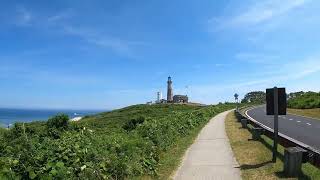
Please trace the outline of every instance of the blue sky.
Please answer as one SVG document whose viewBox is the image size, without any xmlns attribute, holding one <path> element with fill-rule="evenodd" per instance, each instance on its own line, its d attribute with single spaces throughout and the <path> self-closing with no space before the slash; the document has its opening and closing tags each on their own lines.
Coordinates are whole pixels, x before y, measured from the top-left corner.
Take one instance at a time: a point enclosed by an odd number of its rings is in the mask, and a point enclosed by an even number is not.
<svg viewBox="0 0 320 180">
<path fill-rule="evenodd" d="M 242 97 L 247 91 L 260 90 L 277 85 L 286 87 L 288 91 L 309 90 L 320 91 L 320 20 L 320 2 L 316 0 L 245 0 L 241 1 L 231 0 L 227 1 L 209 0 L 176 0 L 172 1 L 138 0 L 77 1 L 65 0 L 50 1 L 14 0 L 3 0 L 0 7 L 0 107 L 55 108 L 94 109 L 110 109 L 155 100 L 157 91 L 166 92 L 166 79 L 170 74 L 173 78 L 175 94 L 188 94 L 192 101 L 211 104 L 233 100 L 233 94 L 237 91 Z"/>
</svg>

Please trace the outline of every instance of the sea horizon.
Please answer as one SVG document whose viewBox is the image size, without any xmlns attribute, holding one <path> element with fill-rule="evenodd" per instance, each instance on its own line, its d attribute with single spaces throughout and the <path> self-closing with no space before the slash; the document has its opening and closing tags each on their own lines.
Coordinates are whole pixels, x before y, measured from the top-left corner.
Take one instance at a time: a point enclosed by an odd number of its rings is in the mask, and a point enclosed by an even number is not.
<svg viewBox="0 0 320 180">
<path fill-rule="evenodd" d="M 63 109 L 37 108 L 5 108 L 1 107 L 0 110 L 0 127 L 5 127 L 12 126 L 14 123 L 19 122 L 26 122 L 41 121 L 45 121 L 54 116 L 58 114 L 64 114 L 68 115 L 70 119 L 77 117 L 81 117 L 89 115 L 91 115 L 103 112 L 110 111 L 108 110 L 99 110 L 87 109 L 89 110 L 83 109 Z"/>
</svg>

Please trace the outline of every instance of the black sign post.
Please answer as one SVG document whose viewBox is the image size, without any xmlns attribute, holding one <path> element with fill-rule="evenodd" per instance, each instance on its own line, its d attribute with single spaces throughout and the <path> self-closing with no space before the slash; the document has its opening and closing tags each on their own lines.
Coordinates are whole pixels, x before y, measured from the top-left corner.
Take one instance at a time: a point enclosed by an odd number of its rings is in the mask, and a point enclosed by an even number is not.
<svg viewBox="0 0 320 180">
<path fill-rule="evenodd" d="M 236 109 L 238 112 L 238 96 L 240 96 L 236 93 L 237 94 L 234 94 L 236 105 Z"/>
<path fill-rule="evenodd" d="M 286 97 L 285 88 L 279 88 L 275 87 L 271 89 L 267 89 L 267 111 L 267 115 L 274 115 L 274 136 L 273 155 L 272 162 L 276 163 L 277 152 L 278 142 L 278 116 L 281 115 L 286 115 L 286 110 L 287 106 Z"/>
<path fill-rule="evenodd" d="M 276 162 L 277 153 L 278 141 L 278 88 L 276 87 L 274 87 L 274 141 L 273 152 L 273 156 L 272 160 L 275 164 Z"/>
</svg>

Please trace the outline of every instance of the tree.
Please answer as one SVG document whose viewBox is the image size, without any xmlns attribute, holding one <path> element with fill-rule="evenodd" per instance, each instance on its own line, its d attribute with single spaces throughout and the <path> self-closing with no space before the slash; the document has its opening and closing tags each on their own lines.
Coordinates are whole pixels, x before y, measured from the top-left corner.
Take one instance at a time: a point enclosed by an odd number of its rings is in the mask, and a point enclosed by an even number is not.
<svg viewBox="0 0 320 180">
<path fill-rule="evenodd" d="M 242 99 L 241 103 L 265 103 L 266 99 L 266 93 L 262 91 L 255 91 L 247 93 L 244 97 L 244 99 Z"/>
</svg>

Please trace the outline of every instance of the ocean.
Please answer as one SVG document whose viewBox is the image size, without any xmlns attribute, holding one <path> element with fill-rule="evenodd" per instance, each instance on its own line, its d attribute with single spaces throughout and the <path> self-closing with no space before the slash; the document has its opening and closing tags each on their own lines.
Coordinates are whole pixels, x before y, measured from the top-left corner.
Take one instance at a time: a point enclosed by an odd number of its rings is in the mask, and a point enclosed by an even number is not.
<svg viewBox="0 0 320 180">
<path fill-rule="evenodd" d="M 70 118 L 71 119 L 77 117 L 83 117 L 83 116 L 96 114 L 100 112 L 104 112 L 101 110 L 54 110 L 34 109 L 20 109 L 4 108 L 0 108 L 0 126 L 3 127 L 8 127 L 9 124 L 10 126 L 16 122 L 24 122 L 39 121 L 43 121 L 47 120 L 51 117 L 60 113 L 62 113 L 67 114 Z"/>
</svg>

